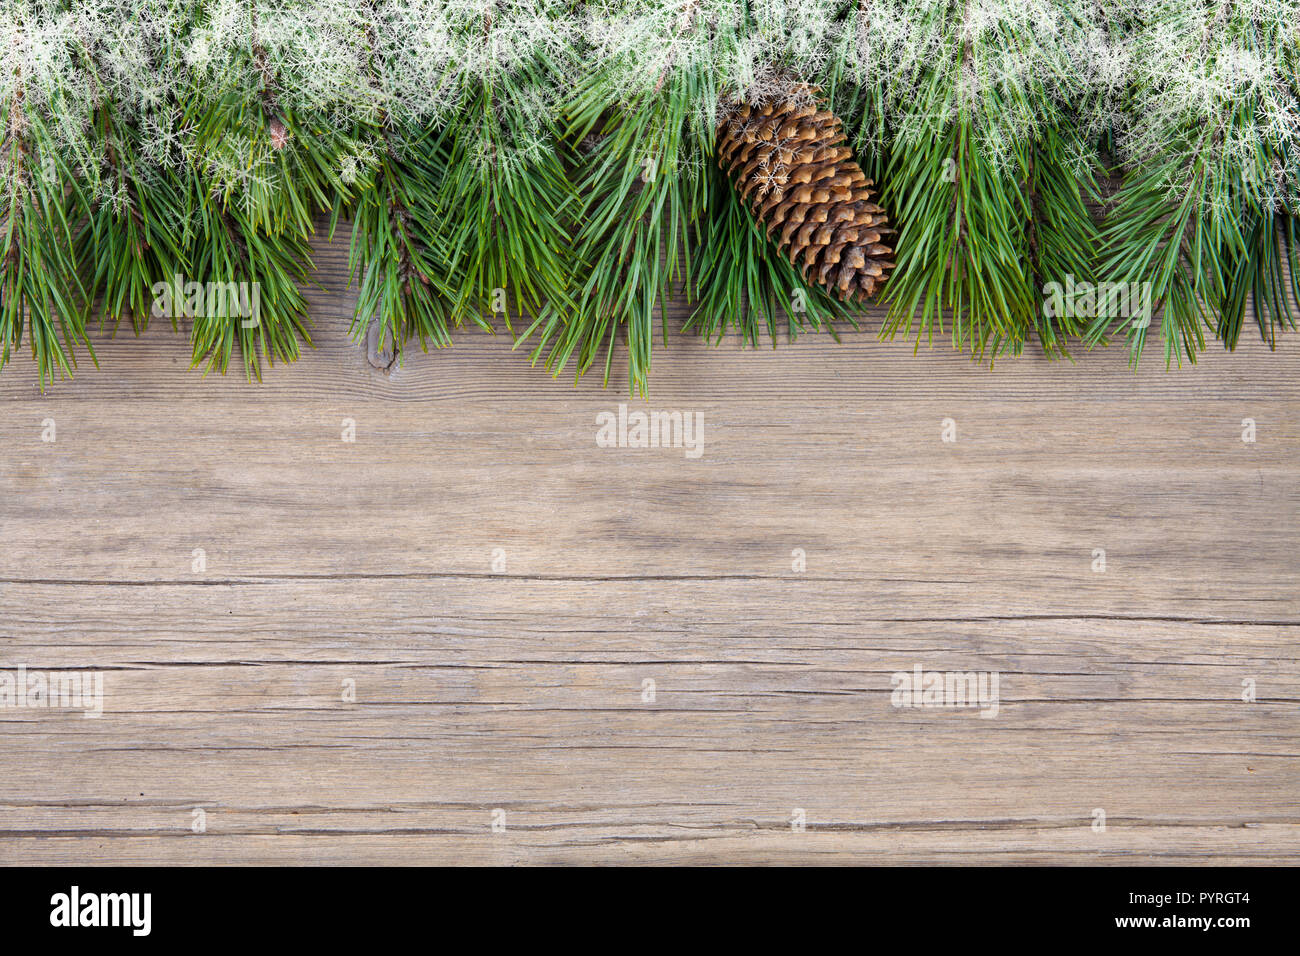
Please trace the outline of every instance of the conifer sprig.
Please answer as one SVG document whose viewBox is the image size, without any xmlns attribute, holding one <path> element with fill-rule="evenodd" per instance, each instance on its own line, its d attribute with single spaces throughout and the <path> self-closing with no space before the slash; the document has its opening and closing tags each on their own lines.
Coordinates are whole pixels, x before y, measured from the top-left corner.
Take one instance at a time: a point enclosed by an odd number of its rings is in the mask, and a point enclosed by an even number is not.
<svg viewBox="0 0 1300 956">
<path fill-rule="evenodd" d="M 1087 47 L 1090 21 L 1077 4 L 1033 0 L 1004 4 L 958 0 L 899 0 L 880 9 L 864 4 L 860 22 L 867 37 L 879 30 L 884 39 L 877 46 L 867 45 L 857 75 L 874 63 L 898 68 L 898 78 L 880 95 L 889 155 L 884 198 L 899 225 L 898 264 L 885 297 L 890 309 L 884 332 L 906 331 L 929 341 L 950 321 L 953 346 L 990 359 L 1003 352 L 1019 353 L 1035 330 L 1047 352 L 1066 352 L 1066 337 L 1078 330 L 1071 316 L 1044 316 L 1043 287 L 1052 282 L 1091 282 L 1097 234 L 1084 200 L 1091 175 L 1079 114 L 1087 90 L 1080 51 Z"/>
<path fill-rule="evenodd" d="M 549 347 L 547 366 L 557 370 L 574 357 L 576 375 L 582 375 L 604 352 L 603 381 L 608 382 L 619 333 L 625 334 L 629 366 L 629 388 L 644 394 L 650 368 L 656 313 L 678 285 L 690 278 L 691 228 L 708 200 L 703 177 L 697 174 L 670 176 L 662 170 L 680 170 L 688 105 L 698 100 L 675 84 L 630 109 L 609 114 L 598 82 L 581 89 L 572 104 L 571 138 L 589 146 L 577 184 L 579 225 L 573 253 L 580 282 L 573 291 L 573 311 L 567 318 L 556 312 L 536 323 L 542 329 L 535 356 Z"/>
<path fill-rule="evenodd" d="M 464 77 L 458 99 L 462 107 L 455 121 L 445 124 L 438 138 L 438 207 L 445 211 L 440 243 L 455 315 L 468 317 L 492 332 L 492 316 L 500 315 L 508 327 L 512 310 L 544 322 L 567 302 L 571 270 L 567 253 L 574 194 L 566 168 L 567 150 L 558 126 L 553 92 L 563 80 L 565 66 L 551 58 L 546 38 L 537 37 L 529 57 L 516 54 L 510 62 L 494 62 L 481 74 Z M 518 12 L 519 3 L 497 4 L 481 25 L 482 43 L 493 47 L 499 21 Z"/>
<path fill-rule="evenodd" d="M 1108 5 L 1107 22 L 1128 54 L 1128 82 L 1121 93 L 1115 138 L 1127 176 L 1108 213 L 1100 271 L 1117 283 L 1148 285 L 1157 308 L 1166 365 L 1185 357 L 1192 362 L 1205 346 L 1207 329 L 1215 331 L 1230 349 L 1237 343 L 1247 298 L 1253 298 L 1262 334 L 1270 342 L 1274 327 L 1294 325 L 1290 294 L 1296 270 L 1293 221 L 1300 178 L 1300 108 L 1295 69 L 1299 41 L 1300 3 L 1290 0 L 1120 0 Z M 1088 330 L 1095 341 L 1116 327 L 1127 336 L 1134 362 L 1146 347 L 1149 326 L 1128 318 L 1113 324 L 1102 317 Z"/>
<path fill-rule="evenodd" d="M 0 369 L 26 340 L 37 365 L 41 386 L 72 373 L 77 348 L 85 347 L 93 360 L 94 354 L 86 335 L 87 297 L 77 256 L 76 233 L 90 206 L 73 158 L 84 153 L 81 129 L 89 105 L 74 84 L 77 73 L 71 51 L 71 25 L 41 4 L 20 4 L 0 12 L 0 36 L 5 44 L 0 65 Z"/>
<path fill-rule="evenodd" d="M 352 334 L 357 338 L 363 336 L 372 320 L 379 321 L 379 351 L 396 350 L 413 337 L 425 348 L 451 344 L 449 328 L 454 324 L 451 291 L 445 279 L 445 266 L 431 250 L 433 224 L 442 220 L 429 185 L 437 176 L 427 133 L 413 141 L 391 142 L 392 131 L 381 125 L 377 167 L 373 172 L 371 188 L 361 191 L 353 216 L 349 263 L 359 291 Z"/>
<path fill-rule="evenodd" d="M 400 345 L 414 336 L 425 347 L 450 345 L 450 330 L 468 321 L 491 333 L 494 315 L 502 315 L 508 329 L 512 310 L 548 322 L 567 297 L 571 271 L 566 262 L 572 199 L 555 99 L 563 85 L 569 46 L 564 6 L 551 0 L 489 0 L 473 4 L 376 2 L 367 36 L 367 78 L 378 108 L 372 134 L 378 144 L 375 189 L 362 194 L 353 229 L 351 265 L 361 284 L 355 332 L 360 335 L 372 315 L 381 315 L 381 341 Z"/>
<path fill-rule="evenodd" d="M 772 242 L 731 187 L 725 174 L 719 169 L 711 173 L 710 211 L 703 221 L 697 261 L 696 306 L 685 327 L 715 341 L 734 329 L 745 343 L 756 346 L 765 333 L 774 347 L 777 343 L 783 317 L 787 336 L 792 342 L 803 330 L 826 331 L 837 337 L 836 322 L 858 327 L 853 309 L 815 283 L 809 283 Z"/>
<path fill-rule="evenodd" d="M 680 290 L 695 306 L 687 328 L 715 340 L 734 329 L 744 342 L 855 323 L 855 314 L 784 259 L 790 235 L 772 241 L 715 163 L 718 112 L 738 96 L 757 104 L 798 82 L 825 90 L 857 163 L 882 189 L 883 218 L 820 234 L 818 270 L 848 276 L 863 256 L 892 256 L 884 331 L 929 340 L 940 334 L 984 360 L 1037 343 L 1051 357 L 1124 336 L 1135 362 L 1147 348 L 1190 360 L 1214 337 L 1233 349 L 1251 313 L 1266 343 L 1300 322 L 1300 0 L 702 0 L 4 0 L 0 23 L 0 366 L 22 347 L 33 353 L 42 385 L 73 372 L 91 315 L 141 331 L 163 310 L 177 327 L 189 326 L 195 365 L 223 370 L 234 360 L 255 378 L 267 362 L 292 359 L 309 340 L 306 298 L 315 223 L 349 221 L 359 337 L 377 320 L 383 347 L 449 345 L 458 326 L 504 327 L 553 371 L 613 373 L 615 355 L 626 348 L 630 389 L 645 392 L 664 302 Z M 1049 308 L 1051 287 L 1072 284 L 1090 289 L 1076 311 Z M 1145 289 L 1146 313 L 1117 311 L 1106 289 Z M 1101 168 L 1123 180 L 1117 196 L 1101 197 Z M 257 315 L 235 294 L 256 288 Z"/>
<path fill-rule="evenodd" d="M 74 251 L 77 247 L 74 231 L 80 218 L 86 214 L 85 197 L 77 187 L 65 189 L 64 182 L 75 182 L 62 158 L 40 144 L 47 131 L 40 117 L 25 113 L 23 92 L 20 86 L 0 109 L 0 126 L 5 130 L 0 158 L 5 174 L 4 192 L 0 197 L 0 325 L 0 369 L 6 364 L 22 344 L 25 328 L 42 386 L 58 377 L 70 376 L 76 363 L 75 349 L 83 345 L 93 358 L 93 350 L 86 335 L 87 301 Z"/>
</svg>

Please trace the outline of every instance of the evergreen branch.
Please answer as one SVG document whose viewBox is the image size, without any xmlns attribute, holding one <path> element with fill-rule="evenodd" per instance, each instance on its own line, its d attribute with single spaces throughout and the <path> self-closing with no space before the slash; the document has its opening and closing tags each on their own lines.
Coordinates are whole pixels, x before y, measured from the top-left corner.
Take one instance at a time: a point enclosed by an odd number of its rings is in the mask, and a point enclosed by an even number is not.
<svg viewBox="0 0 1300 956">
<path fill-rule="evenodd" d="M 120 105 L 106 89 L 98 44 L 85 46 L 79 51 L 87 73 L 99 91 L 94 127 L 99 137 L 97 147 L 103 158 L 103 173 L 87 166 L 85 173 L 97 173 L 99 188 L 79 234 L 75 257 L 90 266 L 89 299 L 100 303 L 102 311 L 115 330 L 128 314 L 137 335 L 145 330 L 158 305 L 158 289 L 189 273 L 184 248 L 190 223 L 186 221 L 184 187 L 166 165 L 142 163 L 143 149 L 139 119 L 124 116 Z"/>
<path fill-rule="evenodd" d="M 1082 335 L 1085 329 L 1084 317 L 1067 311 L 1063 314 L 1048 314 L 1046 289 L 1066 283 L 1096 285 L 1097 276 L 1094 270 L 1099 241 L 1099 231 L 1086 205 L 1085 195 L 1096 195 L 1099 190 L 1094 178 L 1087 171 L 1081 184 L 1078 172 L 1067 163 L 1062 131 L 1049 128 L 1034 145 L 1027 183 L 1030 212 L 1026 254 L 1031 270 L 1031 286 L 1044 294 L 1044 307 L 1035 319 L 1037 332 L 1046 355 L 1069 356 L 1068 337 Z"/>
<path fill-rule="evenodd" d="M 555 78 L 544 58 L 520 68 L 512 77 L 488 78 L 465 92 L 462 120 L 445 129 L 439 140 L 438 208 L 446 211 L 438 237 L 455 315 L 468 316 L 487 331 L 493 331 L 489 316 L 501 313 L 510 329 L 510 305 L 505 299 L 507 289 L 515 293 L 517 310 L 543 323 L 569 303 L 570 266 L 567 251 L 571 226 L 564 219 L 575 200 L 563 161 L 563 146 L 558 130 L 548 123 L 535 132 L 525 124 L 538 113 L 535 105 L 524 100 L 529 93 Z"/>
<path fill-rule="evenodd" d="M 273 365 L 276 358 L 290 362 L 299 356 L 299 341 L 311 345 L 307 327 L 307 304 L 298 285 L 307 281 L 311 250 L 308 238 L 292 230 L 268 237 L 237 210 L 228 210 L 202 190 L 202 182 L 195 177 L 193 195 L 203 241 L 197 243 L 190 253 L 193 272 L 192 284 L 203 294 L 201 310 L 194 310 L 192 297 L 185 295 L 185 314 L 193 320 L 192 341 L 194 366 L 205 363 L 207 369 L 225 372 L 238 344 L 247 377 L 261 379 L 261 362 Z"/>
<path fill-rule="evenodd" d="M 549 349 L 546 365 L 556 373 L 576 354 L 575 373 L 580 377 L 605 350 L 603 381 L 607 385 L 619 329 L 625 330 L 629 359 L 629 388 L 644 394 L 650 367 L 655 315 L 675 284 L 691 285 L 690 245 L 693 226 L 707 205 L 707 179 L 701 174 L 680 175 L 688 150 L 686 139 L 692 104 L 699 101 L 706 78 L 673 73 L 661 91 L 619 111 L 608 111 L 600 75 L 594 76 L 576 92 L 571 105 L 570 140 L 589 145 L 576 192 L 583 198 L 575 217 L 580 223 L 573 250 L 576 274 L 588 276 L 578 291 L 573 315 L 566 320 L 554 313 L 533 325 L 541 330 L 533 360 Z"/>
<path fill-rule="evenodd" d="M 783 321 L 790 336 L 854 317 L 782 256 L 712 162 L 720 92 L 759 103 L 793 81 L 825 88 L 898 236 L 884 333 L 944 334 L 979 358 L 1020 351 L 1034 333 L 1049 356 L 1068 355 L 1073 335 L 1097 344 L 1122 331 L 1136 363 L 1157 314 L 1166 363 L 1196 358 L 1209 332 L 1233 349 L 1250 312 L 1269 347 L 1300 317 L 1300 0 L 811 0 L 798 4 L 672 0 L 10 0 L 0 17 L 0 364 L 29 344 L 43 383 L 72 372 L 94 302 L 115 329 L 126 317 L 141 332 L 163 301 L 174 322 L 192 317 L 195 363 L 224 370 L 238 348 L 249 377 L 308 342 L 303 291 L 317 216 L 353 217 L 349 262 L 359 288 L 356 332 L 379 320 L 382 344 L 446 345 L 466 318 L 490 330 L 494 313 L 526 315 L 533 360 L 582 374 L 601 361 L 607 383 L 616 349 L 626 342 L 630 389 L 645 392 L 661 305 L 679 287 L 697 303 L 686 328 L 715 340 L 734 329 L 751 345 Z M 759 214 L 792 219 L 778 243 L 846 291 L 858 268 L 866 291 L 890 266 L 875 209 L 827 222 L 768 205 Z M 1124 174 L 1099 230 L 1087 206 L 1097 195 L 1098 140 Z M 796 154 L 782 126 L 751 151 L 772 184 Z M 1072 281 L 1094 296 L 1080 312 L 1048 309 L 1050 287 Z M 208 287 L 258 288 L 261 308 L 252 324 L 238 300 L 208 303 Z M 1109 298 L 1116 286 L 1148 289 L 1151 311 L 1122 313 Z"/>
<path fill-rule="evenodd" d="M 1039 305 L 1023 258 L 1029 210 L 1024 192 L 1006 189 L 998 170 L 971 144 L 972 129 L 960 120 L 930 150 L 915 150 L 896 165 L 884 195 L 902 226 L 897 251 L 898 268 L 885 293 L 890 310 L 883 332 L 892 335 L 905 326 L 910 335 L 920 309 L 919 333 L 932 342 L 934 331 L 944 331 L 943 311 L 951 310 L 953 347 L 969 350 L 977 357 L 1021 348 Z"/>
<path fill-rule="evenodd" d="M 440 219 L 432 187 L 438 178 L 436 147 L 428 130 L 417 130 L 409 136 L 400 135 L 390 111 L 381 105 L 369 137 L 378 144 L 376 164 L 369 188 L 361 191 L 352 223 L 349 266 L 359 289 L 352 330 L 354 339 L 362 340 L 372 319 L 380 324 L 378 347 L 383 352 L 391 346 L 396 353 L 412 337 L 418 338 L 422 348 L 450 346 L 449 325 L 452 321 L 451 294 L 442 277 L 446 270 L 431 250 L 430 226 Z M 386 94 L 381 76 L 375 22 L 380 16 L 372 4 L 373 21 L 365 30 L 367 54 L 364 73 L 381 101 Z"/>
<path fill-rule="evenodd" d="M 381 322 L 379 347 L 382 352 L 391 343 L 396 350 L 412 337 L 418 338 L 423 348 L 450 345 L 451 294 L 442 277 L 443 271 L 430 252 L 431 239 L 424 225 L 439 218 L 427 185 L 435 176 L 426 137 L 404 144 L 400 153 L 390 145 L 382 154 L 370 188 L 361 193 L 353 219 L 349 263 L 359 289 L 353 328 L 354 337 L 364 336 L 372 316 Z"/>
<path fill-rule="evenodd" d="M 42 389 L 57 377 L 70 376 L 76 364 L 75 345 L 83 344 L 94 361 L 94 352 L 85 332 L 88 304 L 72 231 L 86 211 L 85 199 L 63 157 L 45 146 L 53 140 L 41 114 L 29 109 L 21 72 L 11 95 L 0 106 L 0 160 L 5 190 L 0 195 L 0 369 L 20 346 L 26 329 Z"/>
<path fill-rule="evenodd" d="M 843 321 L 858 329 L 858 324 L 851 308 L 827 293 L 823 286 L 808 282 L 764 232 L 721 171 L 715 168 L 710 189 L 710 212 L 702 218 L 697 267 L 697 306 L 684 326 L 684 331 L 697 330 L 703 337 L 719 340 L 732 326 L 751 347 L 757 344 L 764 329 L 775 347 L 779 314 L 785 314 L 788 337 L 792 342 L 803 329 L 827 330 L 838 339 L 834 322 Z"/>
</svg>

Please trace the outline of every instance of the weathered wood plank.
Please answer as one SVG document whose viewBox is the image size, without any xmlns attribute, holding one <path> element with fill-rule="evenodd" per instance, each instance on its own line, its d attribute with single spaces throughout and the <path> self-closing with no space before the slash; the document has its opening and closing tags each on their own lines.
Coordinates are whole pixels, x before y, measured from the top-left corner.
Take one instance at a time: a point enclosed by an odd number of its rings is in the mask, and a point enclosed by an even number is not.
<svg viewBox="0 0 1300 956">
<path fill-rule="evenodd" d="M 1076 367 L 1029 357 L 984 370 L 959 356 L 853 334 L 751 352 L 679 339 L 657 361 L 648 408 L 703 415 L 704 450 L 598 448 L 596 416 L 628 401 L 624 384 L 554 382 L 502 339 L 467 331 L 455 348 L 382 372 L 348 339 L 349 296 L 312 293 L 320 349 L 256 385 L 189 372 L 186 345 L 166 331 L 104 342 L 101 364 L 39 396 L 21 363 L 0 374 L 0 667 L 103 672 L 104 717 L 33 707 L 0 709 L 0 859 L 9 862 L 930 862 L 1271 863 L 1300 861 L 1300 641 L 1300 374 L 1300 350 L 1290 339 L 1274 354 L 1254 343 L 1168 374 L 1152 360 L 1133 373 L 1120 349 L 1083 355 Z M 891 676 L 914 668 L 998 674 L 999 713 L 891 706 Z M 343 285 L 339 244 L 322 251 L 327 289 Z M 190 832 L 197 807 L 206 811 L 206 833 Z M 956 421 L 957 442 L 942 441 L 943 419 Z"/>
</svg>

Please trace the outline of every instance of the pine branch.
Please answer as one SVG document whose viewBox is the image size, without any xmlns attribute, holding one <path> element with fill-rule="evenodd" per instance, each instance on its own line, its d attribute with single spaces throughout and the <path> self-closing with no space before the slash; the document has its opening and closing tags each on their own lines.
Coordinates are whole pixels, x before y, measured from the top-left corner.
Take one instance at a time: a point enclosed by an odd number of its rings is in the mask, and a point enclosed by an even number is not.
<svg viewBox="0 0 1300 956">
<path fill-rule="evenodd" d="M 697 267 L 697 306 L 683 328 L 718 341 L 732 327 L 748 345 L 755 346 L 764 330 L 775 347 L 779 315 L 785 316 L 788 337 L 792 342 L 802 330 L 827 330 L 838 339 L 834 322 L 842 321 L 859 328 L 851 308 L 827 293 L 821 285 L 809 283 L 767 236 L 729 183 L 724 172 L 714 167 L 710 189 L 710 211 L 701 221 Z"/>
<path fill-rule="evenodd" d="M 295 231 L 285 231 L 275 236 L 266 236 L 238 210 L 227 209 L 203 192 L 203 182 L 195 177 L 193 194 L 201 239 L 190 252 L 194 286 L 202 290 L 202 309 L 195 315 L 190 294 L 184 297 L 188 315 L 193 319 L 192 340 L 193 364 L 225 372 L 238 345 L 247 377 L 261 379 L 261 362 L 273 365 L 275 360 L 292 361 L 299 356 L 299 341 L 311 345 L 306 323 L 307 305 L 299 286 L 307 282 L 311 249 L 307 237 Z"/>
<path fill-rule="evenodd" d="M 75 347 L 83 344 L 94 361 L 94 352 L 86 334 L 87 298 L 75 252 L 74 229 L 88 207 L 74 172 L 67 165 L 64 156 L 48 146 L 54 141 L 41 112 L 30 109 L 21 71 L 17 74 L 12 94 L 0 104 L 0 171 L 3 175 L 3 191 L 0 195 L 0 369 L 20 346 L 26 329 L 42 389 L 57 377 L 70 376 L 76 364 Z"/>
<path fill-rule="evenodd" d="M 537 131 L 527 127 L 539 114 L 550 116 L 528 98 L 558 79 L 554 66 L 542 58 L 517 68 L 510 76 L 499 75 L 473 82 L 463 95 L 464 109 L 458 122 L 444 129 L 438 141 L 439 187 L 437 205 L 444 213 L 438 236 L 455 314 L 469 317 L 487 331 L 492 331 L 490 316 L 501 313 L 509 330 L 511 305 L 506 299 L 507 289 L 515 294 L 515 309 L 543 324 L 572 305 L 568 288 L 572 272 L 567 256 L 571 226 L 567 220 L 576 200 L 564 164 L 564 146 L 557 128 L 547 119 Z"/>
<path fill-rule="evenodd" d="M 1293 65 L 1300 40 L 1293 27 L 1300 5 L 1283 0 L 1273 9 L 1217 0 L 1203 4 L 1175 3 L 1164 9 L 1133 11 L 1127 41 L 1134 48 L 1137 73 L 1126 102 L 1127 134 L 1118 138 L 1129 159 L 1130 170 L 1107 218 L 1101 272 L 1120 282 L 1147 286 L 1160 312 L 1166 366 L 1185 356 L 1192 362 L 1205 346 L 1205 328 L 1213 329 L 1230 349 L 1237 344 L 1248 295 L 1253 297 L 1262 334 L 1270 342 L 1274 327 L 1294 324 L 1287 297 L 1285 258 L 1295 267 L 1295 256 L 1281 254 L 1288 231 L 1286 205 L 1294 203 L 1295 156 L 1300 146 L 1300 104 Z M 1145 325 L 1122 319 L 1134 363 L 1141 356 L 1148 332 Z M 1108 333 L 1111 324 L 1100 320 L 1088 332 L 1095 341 Z"/>
<path fill-rule="evenodd" d="M 1038 313 L 1038 300 L 1025 264 L 1026 227 L 1030 212 L 1024 192 L 1007 188 L 999 170 L 972 144 L 973 130 L 959 119 L 931 149 L 916 149 L 896 164 L 886 188 L 886 203 L 901 225 L 895 274 L 885 292 L 890 311 L 883 331 L 890 336 L 905 327 L 910 336 L 920 309 L 919 335 L 932 342 L 934 331 L 943 332 L 945 309 L 952 313 L 952 344 L 979 357 L 1022 348 L 1029 324 Z"/>
<path fill-rule="evenodd" d="M 349 265 L 359 290 L 352 331 L 355 339 L 362 340 L 373 320 L 380 325 L 379 351 L 392 347 L 396 353 L 414 336 L 424 348 L 450 346 L 449 326 L 452 321 L 451 293 L 444 279 L 445 265 L 432 251 L 431 225 L 441 220 L 434 195 L 438 178 L 437 147 L 429 130 L 418 128 L 398 130 L 399 121 L 409 128 L 417 126 L 405 115 L 396 121 L 387 106 L 381 106 L 365 136 L 375 144 L 375 165 L 368 189 L 361 190 L 352 224 Z M 365 29 L 365 78 L 382 104 L 388 97 L 376 26 L 384 15 L 375 3 L 368 6 L 371 17 Z"/>
<path fill-rule="evenodd" d="M 1156 314 L 1167 365 L 1204 349 L 1208 330 L 1233 349 L 1250 312 L 1270 347 L 1300 316 L 1300 0 L 811 0 L 798 4 L 647 0 L 11 0 L 0 16 L 0 366 L 21 346 L 31 346 L 43 383 L 72 372 L 94 301 L 114 327 L 128 317 L 139 332 L 158 311 L 193 321 L 195 363 L 224 370 L 238 349 L 250 378 L 309 342 L 303 289 L 317 216 L 353 217 L 350 263 L 359 288 L 357 334 L 377 316 L 383 344 L 445 345 L 465 319 L 491 330 L 495 313 L 526 315 L 533 359 L 581 375 L 600 361 L 607 383 L 616 350 L 626 342 L 630 389 L 645 392 L 661 305 L 679 288 L 698 302 L 687 328 L 715 340 L 733 328 L 750 344 L 778 330 L 830 329 L 854 316 L 789 265 L 713 165 L 714 131 L 722 91 L 758 101 L 792 79 L 826 89 L 867 174 L 885 187 L 882 203 L 899 234 L 884 333 L 946 334 L 978 358 L 1019 351 L 1034 333 L 1048 355 L 1068 355 L 1073 335 L 1097 344 L 1122 331 L 1136 362 Z M 836 268 L 841 291 L 857 269 L 880 279 L 889 249 L 852 231 L 884 229 L 884 218 L 799 238 L 804 267 Z M 1099 233 L 1086 203 L 1097 196 L 1098 139 L 1125 171 Z M 1048 289 L 1066 282 L 1089 288 L 1086 309 L 1050 310 Z M 1115 287 L 1148 289 L 1153 310 L 1123 312 L 1109 298 Z M 773 128 L 757 158 L 786 157 L 788 134 Z M 258 315 L 243 314 L 256 290 Z"/>
<path fill-rule="evenodd" d="M 152 315 L 159 310 L 158 292 L 189 272 L 185 251 L 190 224 L 186 220 L 184 184 L 178 182 L 173 167 L 146 162 L 140 119 L 123 114 L 123 107 L 105 87 L 101 50 L 97 41 L 79 50 L 86 74 L 97 90 L 94 130 L 97 135 L 96 154 L 103 158 L 100 170 L 87 161 L 84 173 L 95 177 L 97 184 L 90 212 L 83 223 L 75 253 L 77 260 L 89 263 L 89 299 L 99 303 L 104 316 L 117 328 L 127 315 L 137 335 L 145 330 Z M 173 328 L 177 326 L 177 316 L 172 316 Z"/>
<path fill-rule="evenodd" d="M 353 144 L 324 117 L 286 103 L 283 83 L 262 40 L 256 2 L 248 10 L 247 46 L 232 52 L 233 62 L 214 89 L 200 76 L 189 89 L 186 120 L 195 129 L 193 213 L 200 223 L 194 248 L 188 252 L 198 284 L 231 292 L 227 299 L 259 297 L 260 313 L 252 316 L 227 303 L 195 318 L 192 339 L 195 361 L 224 372 L 238 342 L 248 377 L 261 377 L 260 361 L 296 359 L 300 341 L 308 344 L 306 302 L 295 283 L 307 282 L 315 215 L 322 210 L 339 210 L 352 204 L 354 184 L 344 181 L 340 159 Z"/>
<path fill-rule="evenodd" d="M 883 98 L 895 125 L 886 178 L 885 205 L 899 226 L 897 266 L 885 295 L 890 311 L 882 332 L 888 336 L 903 331 L 931 343 L 950 317 L 953 346 L 990 359 L 1004 352 L 1019 353 L 1034 329 L 1049 355 L 1066 353 L 1065 338 L 1079 328 L 1068 316 L 1045 316 L 1043 288 L 1059 280 L 1088 281 L 1096 239 L 1082 194 L 1085 187 L 1065 157 L 1074 100 L 1082 94 L 1077 69 L 1067 55 L 1068 45 L 1081 46 L 1086 24 L 1075 15 L 1043 4 L 973 9 L 970 2 L 917 5 L 916 30 L 928 39 L 918 50 L 910 50 L 902 74 L 886 94 L 868 93 L 867 102 Z"/>
<path fill-rule="evenodd" d="M 1079 172 L 1068 163 L 1062 131 L 1050 127 L 1034 145 L 1026 185 L 1031 218 L 1027 230 L 1026 260 L 1031 270 L 1031 287 L 1044 295 L 1044 307 L 1038 311 L 1035 322 L 1038 337 L 1047 356 L 1069 356 L 1068 338 L 1083 335 L 1087 318 L 1064 310 L 1061 314 L 1049 314 L 1047 290 L 1069 283 L 1095 286 L 1098 282 L 1095 265 L 1100 239 L 1099 230 L 1086 204 L 1085 196 L 1098 197 L 1099 188 L 1090 171 Z M 1101 305 L 1108 308 L 1109 298 Z"/>
<path fill-rule="evenodd" d="M 581 376 L 604 350 L 603 382 L 607 384 L 620 328 L 625 331 L 629 357 L 629 388 L 644 394 L 650 369 L 655 315 L 678 282 L 691 286 L 691 230 L 707 204 L 706 178 L 701 175 L 682 176 L 680 165 L 689 152 L 685 140 L 692 106 L 703 93 L 695 76 L 672 73 L 660 91 L 622 110 L 610 111 L 599 74 L 578 89 L 571 106 L 570 141 L 589 144 L 576 189 L 582 198 L 576 217 L 580 225 L 574 244 L 575 274 L 588 277 L 574 294 L 575 312 L 566 322 L 555 314 L 537 325 L 541 332 L 534 359 L 549 348 L 547 367 L 557 372 L 574 356 L 576 376 Z"/>
</svg>

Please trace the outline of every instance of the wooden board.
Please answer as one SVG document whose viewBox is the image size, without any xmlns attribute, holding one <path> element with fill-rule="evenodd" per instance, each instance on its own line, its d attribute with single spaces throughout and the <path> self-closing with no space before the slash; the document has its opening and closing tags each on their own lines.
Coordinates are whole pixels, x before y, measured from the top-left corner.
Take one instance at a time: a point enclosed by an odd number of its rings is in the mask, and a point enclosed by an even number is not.
<svg viewBox="0 0 1300 956">
<path fill-rule="evenodd" d="M 649 401 L 629 400 L 621 370 L 611 388 L 550 378 L 504 338 L 466 330 L 451 351 L 409 354 L 393 369 L 349 340 L 344 244 L 322 244 L 313 310 L 318 349 L 258 385 L 189 371 L 187 345 L 166 330 L 99 341 L 100 364 L 40 395 L 24 362 L 0 374 L 0 671 L 102 672 L 104 716 L 41 707 L 0 707 L 0 860 L 11 863 L 1008 863 L 1300 863 L 1300 482 L 1300 343 L 1292 336 L 1273 354 L 1247 334 L 1235 355 L 1212 350 L 1196 367 L 1166 372 L 1154 354 L 1135 374 L 1118 348 L 1051 364 L 1032 354 L 989 370 L 949 351 L 878 341 L 873 331 L 752 351 L 675 336 L 656 356 Z M 628 407 L 703 415 L 704 451 L 598 447 L 597 415 Z M 973 708 L 893 706 L 893 675 L 915 669 L 998 675 L 997 716 Z"/>
</svg>

